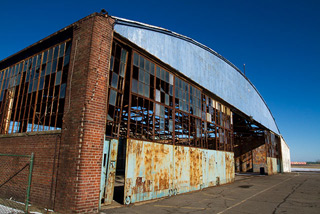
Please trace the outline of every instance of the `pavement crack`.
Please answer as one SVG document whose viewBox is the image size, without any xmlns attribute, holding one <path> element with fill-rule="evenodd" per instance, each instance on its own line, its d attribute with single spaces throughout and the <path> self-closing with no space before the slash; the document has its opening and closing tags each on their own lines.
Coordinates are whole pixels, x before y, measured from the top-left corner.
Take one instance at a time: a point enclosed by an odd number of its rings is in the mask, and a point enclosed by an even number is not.
<svg viewBox="0 0 320 214">
<path fill-rule="evenodd" d="M 306 179 L 303 181 L 298 185 L 292 188 L 292 191 L 284 198 L 282 202 L 279 203 L 275 209 L 274 208 L 273 214 L 275 214 L 277 210 L 281 205 L 285 203 L 288 198 L 300 187 L 308 180 Z"/>
</svg>

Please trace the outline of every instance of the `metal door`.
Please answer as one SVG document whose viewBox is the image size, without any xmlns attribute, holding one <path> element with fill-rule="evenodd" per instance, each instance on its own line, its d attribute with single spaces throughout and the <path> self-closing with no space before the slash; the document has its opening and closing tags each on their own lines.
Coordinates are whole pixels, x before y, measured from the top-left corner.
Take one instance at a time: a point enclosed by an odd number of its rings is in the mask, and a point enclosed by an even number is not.
<svg viewBox="0 0 320 214">
<path fill-rule="evenodd" d="M 101 175 L 100 196 L 100 205 L 102 204 L 106 205 L 111 203 L 113 199 L 114 188 L 116 169 L 117 158 L 118 148 L 118 140 L 114 139 L 110 140 L 111 139 L 105 139 L 104 142 L 103 153 L 102 164 Z"/>
</svg>

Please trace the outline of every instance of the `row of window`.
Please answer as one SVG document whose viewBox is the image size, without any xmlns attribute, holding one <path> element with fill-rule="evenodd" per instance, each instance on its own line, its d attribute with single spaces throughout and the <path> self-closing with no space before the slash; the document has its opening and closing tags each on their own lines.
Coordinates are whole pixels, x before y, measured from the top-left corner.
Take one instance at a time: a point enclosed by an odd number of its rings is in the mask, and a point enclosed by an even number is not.
<svg viewBox="0 0 320 214">
<path fill-rule="evenodd" d="M 170 143 L 221 150 L 232 151 L 232 115 L 230 109 L 217 102 L 209 96 L 201 93 L 201 90 L 182 79 L 169 72 L 136 52 L 131 53 L 119 43 L 115 41 L 113 45 L 112 55 L 110 63 L 110 87 L 106 134 L 113 137 L 119 137 L 141 139 L 155 141 L 163 143 Z M 121 88 L 122 84 L 116 84 L 114 73 L 122 66 L 116 65 L 122 62 L 126 73 L 123 77 L 122 81 L 125 89 Z M 130 58 L 123 57 L 122 53 L 129 56 Z M 115 102 L 115 99 L 121 99 L 121 102 Z M 127 66 L 129 58 L 130 64 L 132 65 Z"/>
<path fill-rule="evenodd" d="M 0 133 L 13 133 L 61 129 L 62 125 L 62 118 L 66 88 L 69 63 L 71 47 L 71 41 L 67 41 L 54 46 L 35 55 L 25 59 L 12 66 L 0 71 Z"/>
</svg>

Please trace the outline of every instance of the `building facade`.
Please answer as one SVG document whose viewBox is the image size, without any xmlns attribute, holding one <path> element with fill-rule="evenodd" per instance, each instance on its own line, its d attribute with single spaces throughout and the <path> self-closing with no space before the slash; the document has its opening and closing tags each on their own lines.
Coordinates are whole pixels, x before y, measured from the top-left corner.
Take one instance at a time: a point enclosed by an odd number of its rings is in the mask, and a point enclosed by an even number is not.
<svg viewBox="0 0 320 214">
<path fill-rule="evenodd" d="M 281 136 L 271 112 L 255 87 L 235 66 L 211 49 L 189 38 L 164 29 L 99 13 L 94 13 L 5 59 L 0 62 L 0 153 L 13 154 L 29 154 L 33 152 L 35 157 L 31 188 L 30 203 L 65 213 L 94 213 L 117 197 L 123 205 L 151 199 L 179 194 L 212 186 L 234 182 L 235 172 L 255 172 L 272 174 L 290 170 L 282 161 L 282 150 L 285 150 L 285 163 L 290 159 L 289 149 Z M 9 192 L 0 189 L 0 195 L 8 197 Z"/>
</svg>

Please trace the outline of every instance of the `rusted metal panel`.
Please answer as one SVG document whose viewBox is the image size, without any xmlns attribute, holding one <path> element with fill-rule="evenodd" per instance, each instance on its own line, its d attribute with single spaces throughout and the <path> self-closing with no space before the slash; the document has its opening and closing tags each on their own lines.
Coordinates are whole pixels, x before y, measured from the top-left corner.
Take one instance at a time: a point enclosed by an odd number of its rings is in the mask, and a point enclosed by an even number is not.
<svg viewBox="0 0 320 214">
<path fill-rule="evenodd" d="M 232 152 L 226 152 L 189 147 L 169 145 L 135 140 L 127 140 L 126 167 L 124 198 L 126 204 L 133 203 L 140 201 L 148 200 L 201 189 L 205 187 L 217 185 L 234 181 L 234 156 Z"/>
<path fill-rule="evenodd" d="M 190 180 L 190 164 L 189 149 L 191 149 L 192 148 L 181 146 L 175 146 L 174 157 L 174 163 L 175 175 L 174 179 L 175 185 L 175 190 L 176 188 L 179 193 L 189 192 Z"/>
<path fill-rule="evenodd" d="M 169 194 L 169 190 L 172 185 L 173 170 L 172 167 L 173 149 L 171 145 L 160 144 L 128 139 L 127 148 L 125 187 L 124 198 L 126 203 L 133 203 L 138 201 L 149 200 L 155 198 L 163 197 Z"/>
<path fill-rule="evenodd" d="M 217 168 L 219 168 L 217 160 L 217 152 L 215 151 L 210 151 L 212 150 L 208 151 L 207 152 L 206 160 L 207 160 L 205 171 L 206 171 L 206 180 L 204 180 L 204 185 L 207 187 L 211 186 L 215 186 L 216 184 L 216 179 L 217 181 L 215 174 L 217 170 Z"/>
<path fill-rule="evenodd" d="M 253 155 L 253 172 L 260 172 L 260 169 L 263 168 L 265 172 L 267 169 L 267 152 L 265 144 L 261 146 L 257 148 L 252 151 Z"/>
<path fill-rule="evenodd" d="M 113 199 L 114 189 L 115 178 L 116 170 L 117 157 L 118 147 L 118 140 L 114 139 L 113 138 L 110 142 L 109 148 L 109 152 L 108 167 L 107 171 L 106 186 L 104 204 L 109 204 L 111 203 Z"/>
<path fill-rule="evenodd" d="M 267 157 L 268 171 L 268 175 L 277 174 L 277 158 L 273 158 Z"/>
<path fill-rule="evenodd" d="M 225 155 L 225 164 L 226 178 L 226 182 L 224 183 L 229 183 L 234 181 L 235 177 L 234 178 L 235 172 L 234 157 L 234 153 L 228 152 L 226 152 Z"/>
</svg>

